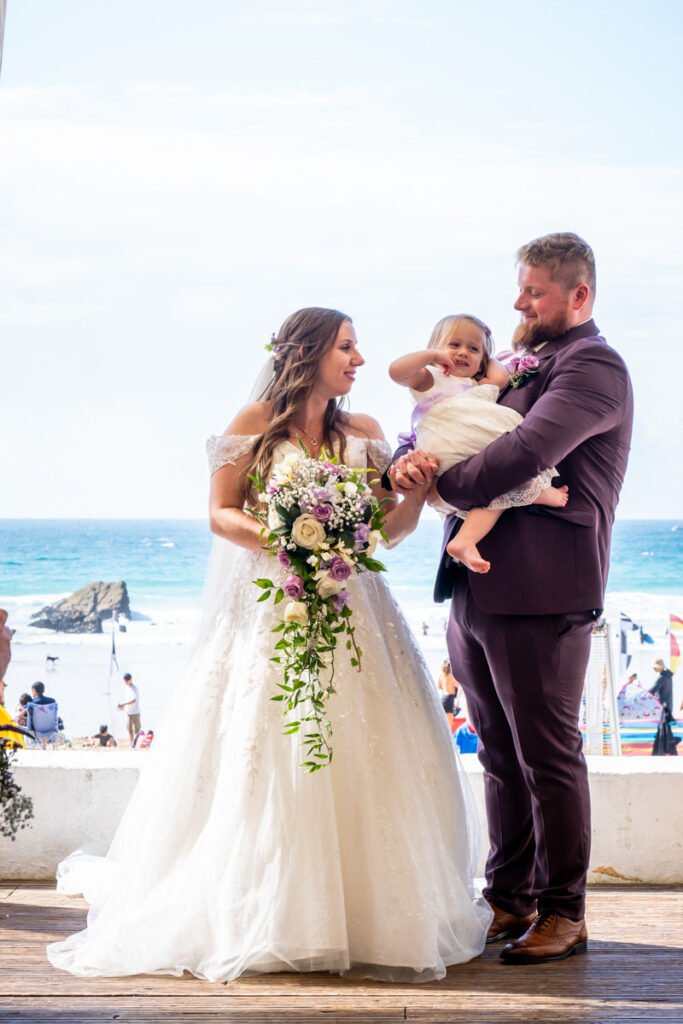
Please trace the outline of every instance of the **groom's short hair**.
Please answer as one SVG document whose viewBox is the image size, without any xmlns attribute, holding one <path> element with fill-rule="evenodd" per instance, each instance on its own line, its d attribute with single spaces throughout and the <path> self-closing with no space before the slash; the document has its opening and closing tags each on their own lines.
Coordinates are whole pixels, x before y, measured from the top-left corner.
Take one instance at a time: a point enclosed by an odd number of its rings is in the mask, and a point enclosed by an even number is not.
<svg viewBox="0 0 683 1024">
<path fill-rule="evenodd" d="M 545 235 L 535 239 L 522 246 L 517 253 L 517 261 L 533 267 L 541 266 L 546 268 L 552 280 L 558 281 L 569 290 L 584 282 L 589 286 L 591 293 L 595 294 L 596 284 L 595 258 L 591 247 L 579 236 L 570 232 L 558 232 Z"/>
</svg>

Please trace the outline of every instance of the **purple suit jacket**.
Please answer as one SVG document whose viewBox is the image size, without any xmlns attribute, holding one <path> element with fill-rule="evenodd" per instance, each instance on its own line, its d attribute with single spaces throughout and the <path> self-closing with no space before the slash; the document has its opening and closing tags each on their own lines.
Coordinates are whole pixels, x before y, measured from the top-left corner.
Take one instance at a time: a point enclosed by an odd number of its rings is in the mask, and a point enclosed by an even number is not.
<svg viewBox="0 0 683 1024">
<path fill-rule="evenodd" d="M 518 388 L 506 387 L 498 400 L 526 417 L 519 427 L 496 440 L 480 453 L 445 472 L 438 481 L 438 492 L 447 502 L 462 510 L 487 506 L 492 499 L 524 484 L 540 471 L 555 466 L 561 476 L 553 483 L 569 485 L 569 504 L 561 510 L 537 505 L 506 510 L 479 548 L 492 567 L 487 575 L 467 573 L 445 553 L 445 547 L 461 522 L 454 516 L 446 518 L 441 562 L 435 585 L 434 599 L 441 602 L 451 595 L 455 586 L 469 585 L 478 606 L 487 613 L 533 615 L 602 610 L 609 563 L 611 529 L 626 469 L 632 431 L 633 401 L 630 379 L 623 360 L 598 333 L 593 319 L 549 342 L 538 352 L 539 371 Z"/>
</svg>

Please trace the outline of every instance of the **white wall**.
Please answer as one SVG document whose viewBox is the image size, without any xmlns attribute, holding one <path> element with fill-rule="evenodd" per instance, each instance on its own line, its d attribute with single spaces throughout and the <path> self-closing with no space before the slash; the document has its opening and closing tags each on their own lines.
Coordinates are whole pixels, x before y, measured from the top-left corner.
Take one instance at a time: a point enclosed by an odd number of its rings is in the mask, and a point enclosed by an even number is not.
<svg viewBox="0 0 683 1024">
<path fill-rule="evenodd" d="M 15 842 L 0 838 L 0 879 L 47 879 L 53 877 L 58 861 L 87 842 L 88 851 L 105 853 L 147 756 L 145 752 L 99 751 L 23 751 L 18 755 L 15 778 L 23 791 L 34 799 L 34 827 L 20 832 Z M 630 758 L 588 757 L 593 811 L 593 844 L 589 882 L 683 884 L 683 758 Z M 482 822 L 482 855 L 477 873 L 483 875 L 486 841 L 481 767 L 475 757 L 469 756 L 463 759 L 473 786 Z"/>
</svg>

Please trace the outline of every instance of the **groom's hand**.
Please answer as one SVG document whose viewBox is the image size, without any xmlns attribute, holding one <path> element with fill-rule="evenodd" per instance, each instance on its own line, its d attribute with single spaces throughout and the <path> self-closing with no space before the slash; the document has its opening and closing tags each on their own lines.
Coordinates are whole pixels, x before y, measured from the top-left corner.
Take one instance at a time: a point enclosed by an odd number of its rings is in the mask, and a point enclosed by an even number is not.
<svg viewBox="0 0 683 1024">
<path fill-rule="evenodd" d="M 393 490 L 399 493 L 406 494 L 418 488 L 431 483 L 438 468 L 438 460 L 424 452 L 416 450 L 399 457 L 389 470 L 389 477 Z"/>
</svg>

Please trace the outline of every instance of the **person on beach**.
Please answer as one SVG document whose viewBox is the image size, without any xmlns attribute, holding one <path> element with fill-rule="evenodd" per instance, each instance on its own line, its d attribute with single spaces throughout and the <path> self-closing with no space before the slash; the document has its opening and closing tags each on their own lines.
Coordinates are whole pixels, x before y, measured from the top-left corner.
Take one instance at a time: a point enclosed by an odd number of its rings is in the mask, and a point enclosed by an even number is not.
<svg viewBox="0 0 683 1024">
<path fill-rule="evenodd" d="M 435 600 L 452 599 L 447 641 L 479 740 L 479 759 L 483 763 L 490 846 L 484 893 L 495 913 L 488 940 L 512 939 L 500 953 L 505 964 L 538 963 L 560 959 L 586 949 L 585 888 L 590 847 L 590 808 L 587 773 L 578 722 L 593 627 L 603 609 L 612 524 L 627 465 L 633 423 L 633 399 L 629 375 L 621 357 L 602 338 L 592 317 L 596 286 L 594 256 L 589 244 L 573 233 L 554 233 L 531 241 L 517 252 L 519 293 L 514 305 L 522 318 L 513 340 L 518 352 L 531 353 L 538 361 L 536 372 L 501 393 L 499 402 L 525 417 L 518 427 L 439 476 L 435 487 L 442 499 L 461 510 L 486 507 L 496 496 L 522 486 L 543 468 L 556 465 L 560 484 L 570 487 L 571 500 L 563 509 L 536 505 L 507 509 L 481 544 L 482 555 L 492 566 L 488 575 L 465 571 L 445 551 L 461 521 L 451 515 L 444 524 L 444 552 L 435 583 Z M 404 494 L 434 478 L 434 462 L 427 454 L 405 446 L 397 452 L 388 478 Z"/>
<path fill-rule="evenodd" d="M 673 706 L 674 702 L 673 693 L 673 673 L 666 666 L 662 659 L 656 659 L 653 665 L 653 671 L 659 674 L 654 684 L 649 688 L 649 692 L 657 698 L 667 712 L 673 717 Z"/>
<path fill-rule="evenodd" d="M 0 681 L 4 680 L 8 668 L 11 660 L 11 648 L 12 632 L 7 625 L 8 615 L 6 610 L 0 608 Z"/>
<path fill-rule="evenodd" d="M 15 718 L 19 726 L 27 726 L 28 722 L 28 706 L 31 702 L 31 695 L 27 693 L 20 694 L 20 697 L 15 712 Z"/>
<path fill-rule="evenodd" d="M 392 362 L 389 371 L 392 381 L 409 388 L 415 404 L 411 420 L 415 436 L 415 444 L 437 461 L 436 475 L 440 476 L 454 465 L 479 452 L 492 441 L 518 426 L 523 418 L 515 409 L 496 404 L 502 389 L 510 383 L 511 376 L 502 364 L 493 358 L 493 342 L 490 330 L 480 319 L 469 314 L 446 316 L 435 325 L 426 349 L 400 357 Z M 465 523 L 445 548 L 451 556 L 474 572 L 484 573 L 490 571 L 490 563 L 481 557 L 477 545 L 493 528 L 506 508 L 534 504 L 560 508 L 568 502 L 568 487 L 553 488 L 551 481 L 557 474 L 554 469 L 545 467 L 532 480 L 504 495 L 498 496 L 486 507 L 461 514 Z M 459 512 L 436 496 L 433 506 L 447 515 Z M 527 357 L 529 371 L 535 372 L 537 362 L 534 357 Z"/>
<path fill-rule="evenodd" d="M 671 726 L 675 721 L 673 710 L 674 701 L 673 694 L 673 673 L 665 665 L 663 659 L 656 659 L 653 665 L 653 670 L 659 674 L 657 679 L 649 691 L 662 704 L 662 711 L 653 743 L 652 756 L 678 756 L 679 737 L 674 736 Z"/>
<path fill-rule="evenodd" d="M 135 737 L 141 730 L 141 718 L 138 687 L 134 684 L 132 676 L 129 672 L 123 675 L 124 690 L 123 701 L 117 705 L 118 709 L 126 711 L 127 719 L 127 728 L 131 745 L 134 746 Z"/>
<path fill-rule="evenodd" d="M 50 697 L 45 694 L 45 686 L 42 681 L 38 681 L 33 684 L 31 690 L 32 694 L 31 703 L 42 705 L 56 704 L 57 702 L 54 698 Z"/>
<path fill-rule="evenodd" d="M 113 735 L 109 733 L 107 724 L 100 725 L 98 733 L 93 736 L 92 739 L 97 740 L 101 747 L 117 747 L 117 742 Z"/>
<path fill-rule="evenodd" d="M 448 722 L 449 727 L 452 732 L 454 716 L 456 712 L 456 698 L 458 691 L 458 683 L 452 673 L 450 662 L 444 659 L 437 680 L 437 688 L 440 693 L 442 706 Z"/>
<path fill-rule="evenodd" d="M 345 581 L 356 641 L 363 652 L 360 674 L 341 650 L 334 665 L 334 696 L 327 709 L 334 731 L 334 759 L 321 770 L 307 775 L 301 765 L 302 753 L 283 732 L 282 704 L 272 701 L 284 676 L 273 660 L 274 630 L 282 625 L 282 608 L 260 600 L 252 581 L 279 573 L 278 563 L 262 549 L 262 526 L 248 511 L 259 498 L 249 482 L 257 471 L 268 482 L 304 449 L 315 458 L 328 451 L 349 467 L 365 470 L 378 500 L 387 500 L 385 530 L 392 546 L 414 530 L 427 497 L 428 483 L 398 502 L 375 478 L 388 467 L 391 451 L 375 419 L 339 408 L 363 363 L 351 319 L 336 310 L 307 308 L 290 315 L 276 335 L 256 396 L 208 446 L 211 477 L 210 522 L 216 538 L 208 574 L 204 626 L 187 671 L 194 699 L 188 703 L 185 682 L 177 689 L 106 858 L 74 855 L 59 867 L 60 892 L 85 892 L 91 905 L 86 931 L 48 947 L 51 963 L 76 974 L 110 976 L 155 972 L 227 981 L 248 973 L 323 971 L 404 983 L 444 978 L 448 966 L 470 960 L 482 952 L 493 912 L 472 885 L 477 832 L 469 791 L 432 680 L 417 643 L 380 573 L 351 574 Z"/>
</svg>

